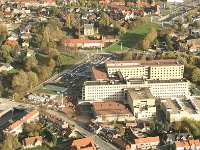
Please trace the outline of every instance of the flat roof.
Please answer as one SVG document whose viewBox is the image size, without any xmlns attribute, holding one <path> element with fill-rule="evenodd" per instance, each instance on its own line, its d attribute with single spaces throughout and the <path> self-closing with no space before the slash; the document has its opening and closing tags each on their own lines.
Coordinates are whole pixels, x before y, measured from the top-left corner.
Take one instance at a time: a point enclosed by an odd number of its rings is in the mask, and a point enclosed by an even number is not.
<svg viewBox="0 0 200 150">
<path fill-rule="evenodd" d="M 149 89 L 150 88 L 142 88 L 138 89 L 130 88 L 127 90 L 129 94 L 132 99 L 132 100 L 143 99 L 154 99 L 154 98 Z"/>
<path fill-rule="evenodd" d="M 188 99 L 182 98 L 178 98 L 176 99 L 167 99 L 163 101 L 162 102 L 167 109 L 169 110 L 171 109 L 171 111 L 169 111 L 169 113 L 174 114 L 178 114 L 182 112 L 188 113 L 191 114 L 197 114 L 199 112 L 200 108 L 200 99 L 196 100 L 198 99 Z"/>
<path fill-rule="evenodd" d="M 131 116 L 131 112 L 127 109 L 129 108 L 126 108 L 124 104 L 121 102 L 108 101 L 106 102 L 95 102 L 93 103 L 93 107 L 97 116 L 100 115 L 119 115 L 122 114 L 120 115 L 130 114 Z"/>
<path fill-rule="evenodd" d="M 149 79 L 145 80 L 149 82 L 147 83 L 174 83 L 183 82 L 187 82 L 187 80 L 183 78 L 184 79 L 173 79 L 159 80 L 147 80 Z"/>
<path fill-rule="evenodd" d="M 147 66 L 163 66 L 178 65 L 183 65 L 176 59 L 161 59 L 159 60 L 141 60 L 125 61 L 110 61 L 106 62 L 106 66 L 109 68 L 113 68 L 117 67 L 115 68 L 121 67 L 119 68 L 124 67 L 133 67 L 144 66 L 142 67 Z"/>
<path fill-rule="evenodd" d="M 112 80 L 108 81 L 87 81 L 83 83 L 87 86 L 100 85 L 123 85 L 119 80 Z M 127 84 L 123 84 L 125 85 Z"/>
</svg>

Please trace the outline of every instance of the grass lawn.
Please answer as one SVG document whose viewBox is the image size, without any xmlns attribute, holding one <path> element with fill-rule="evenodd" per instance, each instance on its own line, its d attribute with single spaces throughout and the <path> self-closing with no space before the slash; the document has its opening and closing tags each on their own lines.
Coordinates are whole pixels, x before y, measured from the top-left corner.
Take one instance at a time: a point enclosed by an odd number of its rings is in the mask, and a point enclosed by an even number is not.
<svg viewBox="0 0 200 150">
<path fill-rule="evenodd" d="M 36 54 L 36 58 L 38 61 L 39 65 L 48 65 L 49 57 L 49 56 L 45 54 L 38 53 Z"/>
<path fill-rule="evenodd" d="M 48 89 L 41 88 L 36 91 L 36 92 L 50 94 L 57 94 L 57 93 L 53 91 Z"/>
<path fill-rule="evenodd" d="M 57 86 L 61 87 L 65 87 L 64 83 L 49 83 L 47 84 Z"/>
<path fill-rule="evenodd" d="M 119 39 L 120 42 L 114 44 L 107 49 L 107 51 L 120 51 L 121 49 L 121 41 L 122 43 L 122 50 L 125 50 L 129 48 L 133 48 L 137 46 L 138 42 L 148 33 L 151 28 L 159 29 L 161 26 L 161 25 L 154 23 L 149 22 L 149 23 L 146 24 L 134 30 L 126 32 L 126 33 L 122 35 Z"/>
<path fill-rule="evenodd" d="M 200 96 L 200 90 L 196 88 L 192 88 L 192 91 L 195 95 Z"/>
</svg>

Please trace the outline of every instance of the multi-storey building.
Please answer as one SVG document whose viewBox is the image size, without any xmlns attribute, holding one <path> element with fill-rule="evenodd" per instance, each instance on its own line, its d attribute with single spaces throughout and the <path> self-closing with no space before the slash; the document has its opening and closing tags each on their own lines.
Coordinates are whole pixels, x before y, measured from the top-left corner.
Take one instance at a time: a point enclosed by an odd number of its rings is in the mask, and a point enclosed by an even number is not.
<svg viewBox="0 0 200 150">
<path fill-rule="evenodd" d="M 175 97 L 188 96 L 189 94 L 189 84 L 187 80 L 183 79 L 160 80 L 150 80 L 139 79 L 135 80 L 128 80 L 127 82 L 113 81 L 86 81 L 83 86 L 82 91 L 82 101 L 79 102 L 91 101 L 89 102 L 102 101 L 110 100 L 119 101 L 123 101 L 125 98 L 125 93 L 124 91 L 128 88 L 138 88 L 147 87 L 149 88 L 152 95 L 156 98 L 166 98 Z"/>
<path fill-rule="evenodd" d="M 125 98 L 128 102 L 131 109 L 134 115 L 137 119 L 141 119 L 154 118 L 156 116 L 156 112 L 155 99 L 151 93 L 149 89 L 150 88 L 143 88 L 135 89 L 131 88 L 126 90 Z"/>
<path fill-rule="evenodd" d="M 146 83 L 147 81 L 146 87 L 149 87 L 151 92 L 154 97 L 159 98 L 168 98 L 173 97 L 188 96 L 189 94 L 189 82 L 185 79 L 172 79 L 170 80 L 147 80 Z"/>
<path fill-rule="evenodd" d="M 126 61 L 110 61 L 106 63 L 106 67 L 108 75 L 111 76 L 117 72 L 118 71 L 120 71 L 125 79 L 135 78 L 154 79 L 178 79 L 183 78 L 184 66 L 178 60 L 174 59 L 162 59 L 160 60 L 156 60 L 148 61 L 144 60 Z"/>
</svg>

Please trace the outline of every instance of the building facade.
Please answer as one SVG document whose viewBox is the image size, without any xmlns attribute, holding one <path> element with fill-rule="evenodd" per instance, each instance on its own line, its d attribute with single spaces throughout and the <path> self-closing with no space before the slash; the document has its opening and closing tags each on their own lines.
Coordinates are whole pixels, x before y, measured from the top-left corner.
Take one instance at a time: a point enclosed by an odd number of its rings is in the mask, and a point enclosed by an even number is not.
<svg viewBox="0 0 200 150">
<path fill-rule="evenodd" d="M 178 60 L 174 59 L 166 59 L 164 60 L 158 60 L 146 61 L 142 60 L 132 61 L 110 61 L 106 63 L 106 67 L 108 75 L 111 76 L 117 72 L 118 71 L 120 71 L 125 79 L 138 78 L 150 79 L 154 80 L 161 79 L 179 79 L 183 78 L 184 66 Z"/>
<path fill-rule="evenodd" d="M 151 118 L 151 119 L 156 117 L 156 111 L 155 100 L 149 89 L 149 88 L 132 89 L 131 87 L 131 89 L 127 89 L 125 97 L 126 101 L 127 100 L 130 107 L 135 117 L 135 118 L 140 119 L 147 119 Z"/>
</svg>

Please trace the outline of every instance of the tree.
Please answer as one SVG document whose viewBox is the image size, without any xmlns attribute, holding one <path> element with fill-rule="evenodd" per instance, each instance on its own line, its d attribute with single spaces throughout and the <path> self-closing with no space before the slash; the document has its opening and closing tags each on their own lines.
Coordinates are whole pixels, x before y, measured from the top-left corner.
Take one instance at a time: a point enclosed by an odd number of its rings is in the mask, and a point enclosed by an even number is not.
<svg viewBox="0 0 200 150">
<path fill-rule="evenodd" d="M 55 59 L 60 55 L 60 53 L 57 49 L 51 48 L 50 48 L 48 52 L 49 52 L 49 57 Z"/>
<path fill-rule="evenodd" d="M 49 142 L 53 142 L 53 145 L 56 145 L 57 141 L 57 139 L 55 135 L 53 135 L 53 134 L 50 130 L 46 129 L 42 132 L 45 134 L 48 141 Z"/>
<path fill-rule="evenodd" d="M 7 29 L 4 25 L 0 24 L 0 45 L 2 45 L 3 41 L 5 41 L 7 37 L 8 33 Z"/>
<path fill-rule="evenodd" d="M 145 53 L 141 55 L 140 54 L 139 60 L 146 60 L 146 53 Z"/>
<path fill-rule="evenodd" d="M 29 71 L 35 67 L 37 67 L 38 62 L 35 56 L 33 55 L 31 56 L 26 58 L 24 64 L 25 70 L 28 71 Z"/>
<path fill-rule="evenodd" d="M 48 68 L 43 66 L 43 67 L 40 68 L 38 72 L 38 75 L 39 79 L 43 80 L 42 81 L 48 78 L 49 77 L 49 73 L 48 75 L 49 71 Z"/>
<path fill-rule="evenodd" d="M 192 74 L 191 78 L 192 82 L 199 82 L 200 80 L 200 69 L 196 67 L 192 72 Z"/>
<path fill-rule="evenodd" d="M 56 61 L 55 63 L 54 59 L 49 59 L 49 60 L 48 64 L 51 69 L 52 71 L 56 65 Z"/>
<path fill-rule="evenodd" d="M 150 42 L 149 39 L 145 37 L 142 41 L 141 44 L 141 48 L 146 51 L 146 49 L 147 51 L 150 46 Z"/>
<path fill-rule="evenodd" d="M 36 86 L 38 83 L 38 78 L 37 74 L 31 71 L 29 72 L 28 73 L 28 80 L 29 86 L 32 90 L 32 87 Z"/>
<path fill-rule="evenodd" d="M 39 136 L 40 131 L 41 129 L 39 125 L 35 123 L 24 123 L 23 126 L 22 130 L 23 132 L 22 133 L 27 136 L 29 137 L 32 136 Z"/>
<path fill-rule="evenodd" d="M 59 54 L 56 61 L 56 65 L 59 66 L 60 66 L 64 65 L 65 61 L 64 56 L 60 54 L 60 56 Z"/>
<path fill-rule="evenodd" d="M 103 13 L 101 18 L 100 23 L 102 26 L 107 27 L 110 25 L 111 21 L 109 20 L 111 20 L 109 16 L 105 13 Z"/>
<path fill-rule="evenodd" d="M 27 73 L 22 70 L 20 71 L 19 72 L 19 73 L 15 75 L 14 76 L 12 80 L 12 87 L 15 92 L 25 92 L 23 91 L 27 90 L 28 86 L 28 77 Z"/>
<path fill-rule="evenodd" d="M 19 141 L 18 140 L 17 136 L 12 135 L 14 134 L 9 133 L 5 135 L 5 139 L 4 140 L 0 146 L 0 149 L 3 150 L 13 150 L 19 148 L 21 145 Z"/>
<path fill-rule="evenodd" d="M 125 61 L 129 60 L 133 60 L 133 56 L 132 51 L 128 51 L 124 53 L 123 54 L 123 58 L 121 58 Z"/>
<path fill-rule="evenodd" d="M 194 27 L 197 29 L 200 28 L 200 20 L 196 20 L 194 23 Z"/>
</svg>

